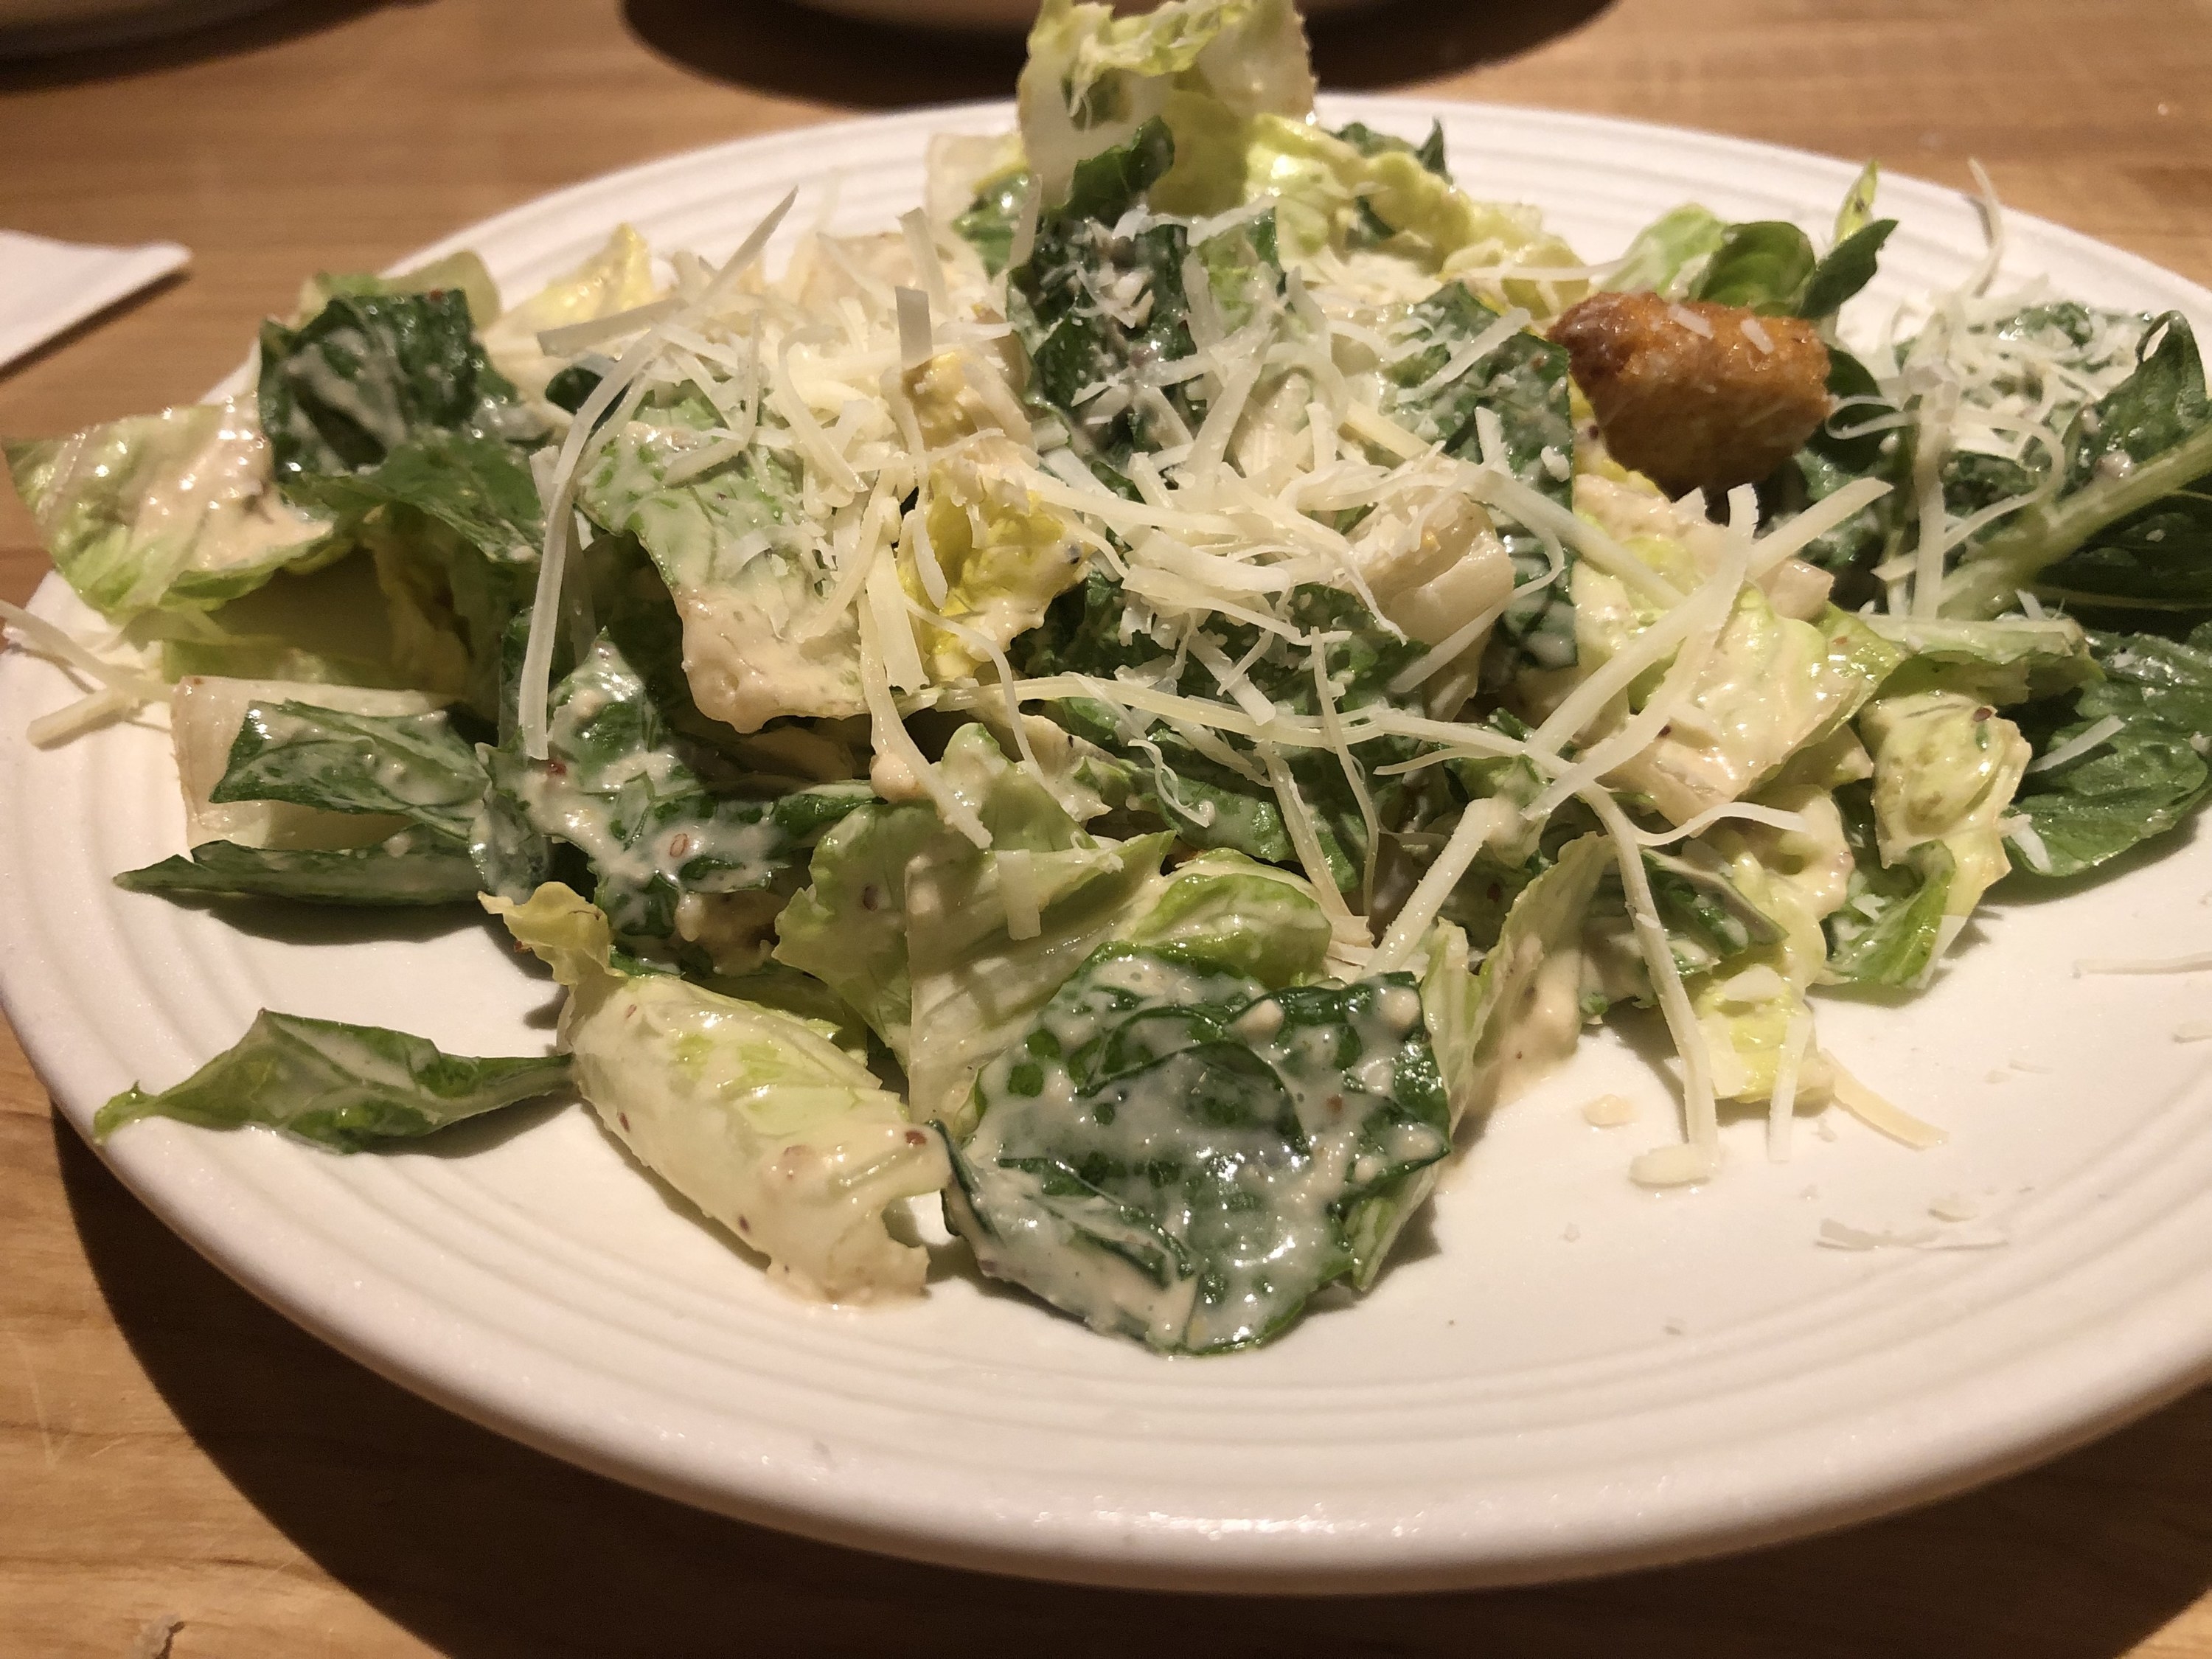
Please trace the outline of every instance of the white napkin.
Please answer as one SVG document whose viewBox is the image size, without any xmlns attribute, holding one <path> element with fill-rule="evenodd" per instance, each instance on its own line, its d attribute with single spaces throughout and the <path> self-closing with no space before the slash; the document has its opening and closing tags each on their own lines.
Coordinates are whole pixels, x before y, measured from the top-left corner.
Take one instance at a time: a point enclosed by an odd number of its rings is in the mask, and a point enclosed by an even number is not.
<svg viewBox="0 0 2212 1659">
<path fill-rule="evenodd" d="M 75 244 L 0 229 L 0 368 L 79 322 L 184 265 L 191 258 L 187 248 L 167 242 L 124 248 Z"/>
</svg>

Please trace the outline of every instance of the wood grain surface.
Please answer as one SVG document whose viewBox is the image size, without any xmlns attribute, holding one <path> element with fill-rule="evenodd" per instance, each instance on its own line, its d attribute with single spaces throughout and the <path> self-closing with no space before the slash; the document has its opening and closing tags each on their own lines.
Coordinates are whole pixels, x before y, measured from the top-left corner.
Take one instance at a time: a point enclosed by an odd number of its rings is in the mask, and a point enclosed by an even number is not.
<svg viewBox="0 0 2212 1659">
<path fill-rule="evenodd" d="M 2212 1393 L 2199 1393 L 2090 1448 L 1981 1492 L 1834 1537 L 1736 1559 L 1547 1590 L 1313 1602 L 1133 1595 L 1012 1583 L 883 1560 L 779 1537 L 645 1497 L 526 1451 L 397 1390 L 290 1327 L 204 1264 L 128 1196 L 58 1117 L 6 1031 L 0 1030 L 0 1657 L 125 1659 L 156 1616 L 180 1616 L 173 1659 L 896 1655 L 1060 1654 L 1626 1656 L 2212 1659 Z M 194 398 L 238 360 L 256 322 L 315 270 L 367 268 L 540 191 L 677 149 L 869 109 L 1004 93 L 1019 61 L 1018 44 L 904 34 L 817 16 L 770 0 L 307 0 L 167 45 L 0 68 L 0 227 L 92 241 L 183 240 L 195 251 L 191 273 L 0 375 L 0 433 L 38 434 Z M 1316 30 L 1323 82 L 1617 112 L 1815 149 L 1956 185 L 1978 156 L 2008 201 L 2212 282 L 2212 3 L 2175 0 L 1397 0 Z M 45 565 L 13 497 L 0 500 L 0 598 L 25 598 Z"/>
</svg>

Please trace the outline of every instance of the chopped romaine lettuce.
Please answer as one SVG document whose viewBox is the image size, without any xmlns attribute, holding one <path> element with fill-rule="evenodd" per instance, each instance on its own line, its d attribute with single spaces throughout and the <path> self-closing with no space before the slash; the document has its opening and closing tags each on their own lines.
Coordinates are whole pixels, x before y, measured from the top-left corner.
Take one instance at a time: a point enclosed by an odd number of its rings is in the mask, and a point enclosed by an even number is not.
<svg viewBox="0 0 2212 1659">
<path fill-rule="evenodd" d="M 1174 134 L 1177 167 L 1158 205 L 1185 214 L 1217 211 L 1243 200 L 1243 122 L 1267 112 L 1301 120 L 1311 112 L 1315 88 L 1302 27 L 1291 0 L 1172 0 L 1142 15 L 1118 16 L 1106 5 L 1045 0 L 1029 37 L 1029 56 L 1018 85 L 1023 147 L 1041 182 L 1045 206 L 1055 207 L 1067 196 L 1079 164 L 1122 144 L 1150 120 L 1162 120 Z"/>
<path fill-rule="evenodd" d="M 2176 312 L 2150 320 L 2136 349 L 2136 366 L 2124 381 L 2076 414 L 2066 433 L 2064 461 L 2053 487 L 1968 548 L 1943 585 L 1942 610 L 1948 616 L 1986 617 L 2008 611 L 2024 586 L 2087 605 L 2212 610 L 2212 510 L 2196 484 L 2212 472 L 2212 406 L 2194 333 L 2187 319 Z"/>
<path fill-rule="evenodd" d="M 220 840 L 199 843 L 191 852 L 116 876 L 116 884 L 131 891 L 179 893 L 204 897 L 273 897 L 328 904 L 375 907 L 440 905 L 463 902 L 482 890 L 483 884 L 470 850 L 422 830 L 405 829 L 373 846 L 328 849 L 250 847 Z"/>
<path fill-rule="evenodd" d="M 1570 404 L 1567 353 L 1534 332 L 1518 332 L 1462 368 L 1455 354 L 1494 328 L 1501 316 L 1456 282 L 1407 309 L 1395 331 L 1401 355 L 1387 368 L 1384 411 L 1416 437 L 1468 459 L 1492 461 L 1562 507 L 1573 505 L 1574 427 Z M 1508 605 L 1498 621 L 1498 635 L 1538 668 L 1570 667 L 1577 659 L 1571 552 L 1561 546 L 1557 571 L 1544 538 L 1510 520 L 1499 526 L 1516 587 L 1528 589 Z M 1484 453 L 1484 412 L 1495 417 L 1499 454 Z"/>
<path fill-rule="evenodd" d="M 669 705 L 637 665 L 671 656 L 675 619 L 659 605 L 623 606 L 550 698 L 548 758 L 531 763 L 511 743 L 495 762 L 498 781 L 537 831 L 581 850 L 598 875 L 593 896 L 623 950 L 724 975 L 750 972 L 766 961 L 778 912 L 799 883 L 816 840 L 841 817 L 873 799 L 866 784 L 849 781 L 791 790 L 780 781 L 738 772 L 732 757 L 677 730 L 686 708 Z"/>
<path fill-rule="evenodd" d="M 338 295 L 296 330 L 270 321 L 262 331 L 258 405 L 279 483 L 288 487 L 309 476 L 346 474 L 375 468 L 408 441 L 430 431 L 520 436 L 513 415 L 513 387 L 492 368 L 471 326 L 468 301 L 457 289 L 423 294 Z"/>
<path fill-rule="evenodd" d="M 606 918 L 563 885 L 543 886 L 526 905 L 486 898 L 518 939 L 545 960 L 569 994 L 560 1019 L 561 1045 L 574 1060 L 575 1084 L 603 1122 L 643 1164 L 740 1242 L 767 1258 L 772 1278 L 801 1295 L 847 1303 L 920 1292 L 927 1263 L 923 1249 L 896 1240 L 883 1223 L 887 1206 L 939 1190 L 948 1177 L 939 1139 L 909 1122 L 900 1100 L 833 1039 L 836 1028 L 707 989 L 672 974 L 632 974 L 615 968 Z"/>
<path fill-rule="evenodd" d="M 2004 819 L 2033 751 L 2017 727 L 1976 697 L 1937 690 L 1881 696 L 1867 706 L 1857 720 L 1875 765 L 1871 785 L 1845 787 L 1839 798 L 1856 866 L 1845 903 L 1826 920 L 1830 942 L 1830 974 L 1838 979 L 1893 985 L 1923 984 L 1986 890 L 2008 868 Z"/>
<path fill-rule="evenodd" d="M 303 283 L 291 325 L 296 326 L 319 315 L 333 298 L 430 293 L 447 289 L 457 290 L 465 298 L 471 322 L 481 333 L 491 330 L 501 314 L 501 295 L 496 283 L 477 253 L 465 250 L 392 276 L 365 272 L 319 273 Z"/>
<path fill-rule="evenodd" d="M 264 1011 L 238 1043 L 170 1089 L 150 1096 L 135 1085 L 109 1101 L 95 1116 L 94 1135 L 101 1140 L 125 1125 L 150 1116 L 166 1116 L 212 1129 L 260 1125 L 342 1153 L 419 1136 L 517 1102 L 561 1091 L 569 1085 L 570 1066 L 564 1054 L 481 1059 L 447 1054 L 423 1038 L 382 1029 Z"/>
<path fill-rule="evenodd" d="M 1146 950 L 1121 944 L 1102 946 L 975 1080 L 976 1129 L 957 1152 L 946 1213 L 988 1274 L 1013 1279 L 1097 1328 L 1170 1352 L 1214 1352 L 1260 1342 L 1286 1327 L 1320 1287 L 1357 1271 L 1371 1279 L 1380 1252 L 1364 1262 L 1359 1246 L 1385 1235 L 1370 1212 L 1396 1206 L 1405 1183 L 1450 1150 L 1449 1109 L 1410 974 L 1336 984 L 1277 988 L 1182 950 Z"/>
<path fill-rule="evenodd" d="M 120 620 L 154 609 L 207 609 L 254 590 L 283 569 L 308 570 L 343 553 L 328 519 L 289 504 L 275 488 L 270 453 L 249 406 L 231 400 L 127 418 L 58 440 L 7 444 L 5 451 L 13 480 L 57 568 L 82 599 L 104 614 Z"/>
<path fill-rule="evenodd" d="M 538 398 L 544 411 L 549 382 L 557 369 L 557 360 L 545 354 L 538 339 L 541 332 L 618 313 L 651 302 L 656 296 L 650 249 L 641 234 L 627 224 L 617 226 L 603 246 L 575 268 L 493 320 L 477 319 L 485 349 L 494 367 L 526 398 Z"/>
<path fill-rule="evenodd" d="M 614 435 L 584 483 L 579 505 L 604 530 L 636 537 L 662 574 L 683 617 L 685 666 L 698 708 L 743 732 L 753 732 L 779 715 L 844 717 L 862 713 L 856 621 L 848 610 L 811 638 L 803 634 L 831 585 L 819 552 L 794 521 L 799 515 L 798 471 L 763 449 L 753 449 L 685 482 L 666 483 L 669 467 L 704 439 L 690 427 L 640 419 Z"/>
<path fill-rule="evenodd" d="M 2092 637 L 2100 675 L 2074 695 L 2021 714 L 2023 725 L 2031 721 L 2038 760 L 2014 803 L 2030 831 L 2010 838 L 2013 868 L 2041 876 L 2069 876 L 2094 866 L 2178 825 L 2212 793 L 2212 774 L 2205 757 L 2212 744 L 2212 624 L 2203 624 L 2183 643 L 2151 635 L 2096 635 Z"/>
</svg>

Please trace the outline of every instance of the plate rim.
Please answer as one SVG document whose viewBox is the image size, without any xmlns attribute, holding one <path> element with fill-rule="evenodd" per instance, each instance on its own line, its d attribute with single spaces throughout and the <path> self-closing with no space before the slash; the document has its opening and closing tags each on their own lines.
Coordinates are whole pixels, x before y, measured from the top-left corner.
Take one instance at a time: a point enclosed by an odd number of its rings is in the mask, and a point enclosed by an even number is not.
<svg viewBox="0 0 2212 1659">
<path fill-rule="evenodd" d="M 2011 1425 L 1933 1462 L 1889 1455 L 1886 1473 L 1869 1481 L 1865 1464 L 1820 1503 L 1649 1526 L 1601 1547 L 1472 1558 L 1446 1554 L 1398 1565 L 1321 1560 L 1296 1549 L 1280 1560 L 1176 1561 L 1101 1534 L 1087 1540 L 1050 1528 L 1024 1546 L 1002 1524 L 994 1537 L 885 1506 L 863 1515 L 805 1470 L 738 1492 L 723 1480 L 687 1480 L 678 1466 L 635 1443 L 617 1447 L 592 1412 L 563 1408 L 558 1389 L 487 1389 L 485 1374 L 519 1362 L 542 1374 L 568 1363 L 550 1352 L 469 1322 L 396 1279 L 379 1293 L 478 1346 L 465 1364 L 422 1336 L 411 1351 L 358 1307 L 311 1293 L 309 1257 L 340 1261 L 342 1253 L 272 1212 L 263 1227 L 293 1233 L 294 1251 L 275 1257 L 243 1249 L 240 1235 L 209 1228 L 185 1164 L 185 1131 L 164 1125 L 97 1155 L 168 1228 L 263 1302 L 374 1372 L 495 1431 L 600 1474 L 712 1510 L 828 1542 L 967 1569 L 1100 1585 L 1239 1592 L 1381 1592 L 1556 1581 L 1693 1559 L 1814 1535 L 1954 1493 L 2039 1462 L 2149 1413 L 2212 1376 L 2212 1319 L 2189 1341 L 2137 1303 L 2123 1310 L 2119 1330 L 2074 1339 L 2134 1358 L 2063 1392 L 2070 1406 L 2045 1400 L 2034 1433 L 2018 1431 L 2034 1411 L 1999 1413 Z M 1012 102 L 988 99 L 882 112 L 752 134 L 637 163 L 536 196 L 433 242 L 388 267 L 398 270 L 511 232 L 526 219 L 719 157 L 848 134 L 1010 120 Z M 1822 152 L 1614 116 L 1413 94 L 1323 94 L 1322 110 L 1396 112 L 1419 119 L 1444 110 L 1553 123 L 1618 137 L 1659 133 L 1720 158 L 1787 158 L 1849 176 L 1852 164 Z M 13 954 L 0 954 L 0 1000 L 35 1071 L 81 1137 L 97 1103 L 65 1082 L 72 1072 L 66 999 L 44 997 Z M 2180 284 L 2211 314 L 2212 292 L 2142 256 L 2023 213 L 2011 220 L 2081 245 L 2130 276 Z M 43 609 L 67 591 L 50 571 L 33 600 Z M 1967 1377 L 1966 1392 L 1987 1386 L 1990 1372 Z M 2212 1284 L 2212 1261 L 2197 1276 Z"/>
</svg>

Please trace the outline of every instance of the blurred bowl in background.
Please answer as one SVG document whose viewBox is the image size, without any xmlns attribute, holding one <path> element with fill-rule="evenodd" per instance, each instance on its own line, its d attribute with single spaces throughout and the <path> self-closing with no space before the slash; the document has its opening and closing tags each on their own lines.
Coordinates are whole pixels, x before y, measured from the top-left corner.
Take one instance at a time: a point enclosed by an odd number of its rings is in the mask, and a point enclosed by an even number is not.
<svg viewBox="0 0 2212 1659">
<path fill-rule="evenodd" d="M 202 27 L 267 7 L 273 0 L 0 0 L 0 58 L 46 56 L 113 46 Z"/>
<path fill-rule="evenodd" d="M 1038 10 L 1038 0 L 801 0 L 815 9 L 866 21 L 911 27 L 978 31 L 1026 31 Z M 1300 0 L 1299 9 L 1308 18 L 1373 3 L 1375 0 Z M 1146 3 L 1121 3 L 1115 9 L 1123 11 L 1141 11 L 1152 9 Z"/>
</svg>

